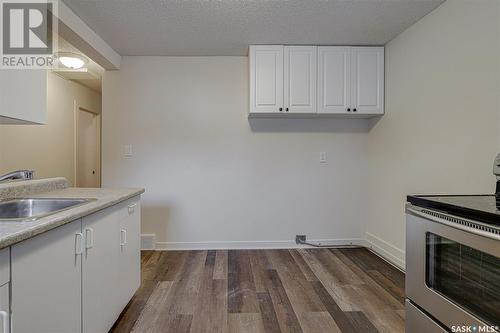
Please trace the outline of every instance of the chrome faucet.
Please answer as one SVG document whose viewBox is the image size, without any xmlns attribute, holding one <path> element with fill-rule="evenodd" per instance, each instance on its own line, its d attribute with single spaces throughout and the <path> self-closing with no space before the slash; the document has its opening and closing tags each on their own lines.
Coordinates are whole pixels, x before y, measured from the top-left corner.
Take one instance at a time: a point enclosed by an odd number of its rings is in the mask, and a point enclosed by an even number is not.
<svg viewBox="0 0 500 333">
<path fill-rule="evenodd" d="M 499 180 L 500 182 L 500 152 L 496 157 L 494 162 L 493 169 L 493 173 L 496 177 L 498 182 Z"/>
<path fill-rule="evenodd" d="M 32 180 L 34 177 L 35 170 L 17 170 L 0 176 L 0 182 L 10 180 Z"/>
</svg>

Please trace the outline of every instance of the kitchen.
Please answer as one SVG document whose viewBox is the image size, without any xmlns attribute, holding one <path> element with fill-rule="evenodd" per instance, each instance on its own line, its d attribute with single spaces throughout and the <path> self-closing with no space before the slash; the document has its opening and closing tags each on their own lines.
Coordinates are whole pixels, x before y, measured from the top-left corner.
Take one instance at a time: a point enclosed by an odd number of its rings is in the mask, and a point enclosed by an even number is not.
<svg viewBox="0 0 500 333">
<path fill-rule="evenodd" d="M 437 205 L 429 195 L 495 194 L 496 180 L 491 168 L 500 144 L 500 6 L 496 0 L 399 1 L 253 2 L 149 1 L 140 2 L 66 0 L 57 2 L 58 44 L 53 53 L 60 62 L 64 54 L 84 63 L 80 69 L 64 66 L 36 71 L 1 69 L 1 122 L 26 122 L 43 124 L 0 124 L 0 176 L 15 170 L 35 170 L 34 179 L 0 182 L 1 203 L 22 199 L 59 199 L 55 204 L 76 204 L 14 221 L 0 221 L 0 251 L 10 250 L 3 264 L 9 269 L 0 283 L 9 296 L 3 322 L 6 332 L 146 332 L 219 331 L 388 332 L 451 331 L 453 325 L 498 325 L 497 301 L 499 280 L 488 273 L 498 271 L 497 208 L 453 199 Z M 431 279 L 418 279 L 434 269 L 434 281 L 452 265 L 431 266 L 424 253 L 443 240 L 426 236 L 426 232 L 455 241 L 487 259 L 477 275 L 467 270 L 461 277 L 480 281 L 469 285 L 478 297 L 475 308 L 433 287 Z M 473 242 L 439 228 L 461 229 L 444 214 L 488 229 L 487 234 L 466 230 Z M 88 121 L 93 134 L 80 136 L 78 124 Z M 68 257 L 56 259 L 61 250 L 47 244 L 66 246 Z M 443 249 L 456 264 L 462 261 L 452 251 Z M 120 267 L 120 256 L 129 249 L 131 253 Z M 67 280 L 69 266 L 75 268 L 72 281 Z M 54 242 L 66 231 L 67 242 Z M 95 200 L 69 203 L 61 199 Z M 80 148 L 80 144 L 92 143 L 93 149 Z M 456 206 L 469 208 L 465 216 Z M 29 172 L 16 176 L 30 179 Z M 43 306 L 48 298 L 54 306 Z M 1 214 L 12 212 L 3 206 Z"/>
</svg>

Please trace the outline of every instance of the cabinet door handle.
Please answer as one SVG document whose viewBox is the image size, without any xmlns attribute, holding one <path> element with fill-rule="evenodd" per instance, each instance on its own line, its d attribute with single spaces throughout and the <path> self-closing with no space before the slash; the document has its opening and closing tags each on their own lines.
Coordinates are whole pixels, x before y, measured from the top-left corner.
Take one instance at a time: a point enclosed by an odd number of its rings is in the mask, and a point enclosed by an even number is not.
<svg viewBox="0 0 500 333">
<path fill-rule="evenodd" d="M 357 112 L 357 109 L 355 108 L 354 107 L 353 112 Z"/>
<path fill-rule="evenodd" d="M 91 228 L 86 228 L 85 231 L 85 245 L 86 249 L 89 249 L 93 247 L 94 245 L 94 230 Z"/>
<path fill-rule="evenodd" d="M 137 204 L 130 204 L 132 205 L 128 205 L 128 212 L 129 214 L 133 214 L 135 212 L 135 208 Z"/>
<path fill-rule="evenodd" d="M 289 108 L 287 106 L 286 111 L 287 112 L 289 112 Z"/>
<path fill-rule="evenodd" d="M 8 333 L 9 331 L 9 316 L 7 312 L 5 311 L 0 311 L 0 316 L 2 319 L 2 323 L 3 331 L 4 333 Z"/>
<path fill-rule="evenodd" d="M 123 246 L 127 244 L 127 230 L 125 229 L 121 229 L 121 236 L 120 245 Z"/>
<path fill-rule="evenodd" d="M 75 236 L 75 253 L 76 255 L 80 255 L 83 254 L 83 234 L 81 233 L 76 233 Z"/>
<path fill-rule="evenodd" d="M 279 109 L 280 112 L 284 110 L 283 109 L 281 106 Z"/>
<path fill-rule="evenodd" d="M 352 110 L 349 108 L 347 108 L 347 111 L 350 112 Z"/>
</svg>

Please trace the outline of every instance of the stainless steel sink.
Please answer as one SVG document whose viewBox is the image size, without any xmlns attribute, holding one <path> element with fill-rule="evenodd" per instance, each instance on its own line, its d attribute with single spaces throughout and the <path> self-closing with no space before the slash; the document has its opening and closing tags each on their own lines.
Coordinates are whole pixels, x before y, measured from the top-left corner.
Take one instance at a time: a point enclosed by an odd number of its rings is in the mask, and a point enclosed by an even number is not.
<svg viewBox="0 0 500 333">
<path fill-rule="evenodd" d="M 43 217 L 90 202 L 96 199 L 58 199 L 36 198 L 24 198 L 22 199 L 15 199 L 0 201 L 0 222 L 5 221 L 34 220 Z"/>
</svg>

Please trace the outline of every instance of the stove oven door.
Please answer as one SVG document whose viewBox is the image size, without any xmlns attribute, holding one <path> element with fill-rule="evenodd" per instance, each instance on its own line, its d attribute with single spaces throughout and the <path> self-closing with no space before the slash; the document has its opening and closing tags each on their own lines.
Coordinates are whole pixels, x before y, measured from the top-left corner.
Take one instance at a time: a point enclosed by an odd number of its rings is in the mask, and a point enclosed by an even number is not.
<svg viewBox="0 0 500 333">
<path fill-rule="evenodd" d="M 451 330 L 470 326 L 473 332 L 496 332 L 500 323 L 500 231 L 479 223 L 408 205 L 407 210 L 406 239 L 406 295 L 409 300 L 441 324 Z"/>
</svg>

